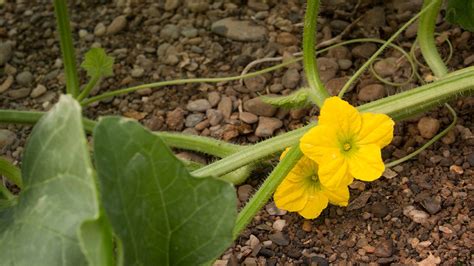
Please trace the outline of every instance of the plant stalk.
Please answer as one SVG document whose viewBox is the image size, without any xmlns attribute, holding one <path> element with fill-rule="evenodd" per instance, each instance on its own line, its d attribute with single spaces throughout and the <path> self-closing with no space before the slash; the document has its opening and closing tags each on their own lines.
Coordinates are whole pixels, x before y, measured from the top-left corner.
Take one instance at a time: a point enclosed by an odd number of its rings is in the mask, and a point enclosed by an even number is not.
<svg viewBox="0 0 474 266">
<path fill-rule="evenodd" d="M 426 11 L 422 15 L 419 22 L 418 29 L 418 40 L 421 52 L 426 62 L 430 68 L 433 72 L 435 76 L 440 77 L 444 76 L 449 72 L 437 49 L 434 35 L 436 22 L 437 17 L 442 4 L 442 0 L 424 0 L 423 5 L 424 8 L 428 7 Z"/>
<path fill-rule="evenodd" d="M 315 49 L 316 45 L 317 19 L 320 2 L 319 0 L 307 0 L 307 7 L 304 20 L 303 43 L 303 60 L 304 68 L 309 87 L 310 98 L 315 104 L 321 108 L 325 99 L 329 97 L 329 94 L 325 88 L 319 76 L 316 59 L 316 53 Z"/>
<path fill-rule="evenodd" d="M 66 92 L 72 95 L 75 99 L 79 94 L 79 81 L 77 72 L 75 55 L 71 31 L 70 28 L 70 21 L 67 8 L 67 0 L 54 0 L 54 7 L 57 24 L 60 40 L 60 44 L 65 71 L 66 81 Z"/>
<path fill-rule="evenodd" d="M 101 80 L 101 76 L 100 75 L 96 75 L 91 78 L 88 83 L 79 95 L 78 94 L 77 100 L 80 101 L 81 101 L 86 98 L 89 94 L 95 87 L 97 83 Z"/>
<path fill-rule="evenodd" d="M 268 176 L 258 191 L 254 194 L 250 200 L 241 211 L 238 215 L 235 227 L 233 233 L 233 238 L 236 239 L 240 233 L 247 225 L 253 218 L 256 214 L 268 201 L 275 190 L 302 156 L 302 153 L 298 145 L 294 145 L 287 154 L 273 170 L 269 177 Z"/>
</svg>

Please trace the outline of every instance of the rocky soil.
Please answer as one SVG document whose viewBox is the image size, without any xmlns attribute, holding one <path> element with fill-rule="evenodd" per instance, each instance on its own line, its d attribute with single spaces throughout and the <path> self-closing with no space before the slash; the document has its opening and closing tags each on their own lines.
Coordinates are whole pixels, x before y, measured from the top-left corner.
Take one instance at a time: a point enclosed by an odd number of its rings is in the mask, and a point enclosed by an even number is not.
<svg viewBox="0 0 474 266">
<path fill-rule="evenodd" d="M 412 160 L 387 170 L 382 178 L 372 183 L 354 182 L 351 186 L 351 204 L 346 208 L 330 206 L 317 220 L 305 220 L 297 215 L 279 210 L 270 202 L 255 218 L 250 226 L 215 264 L 220 265 L 282 265 L 375 264 L 467 265 L 474 262 L 472 254 L 474 237 L 473 206 L 474 146 L 473 97 L 464 97 L 452 103 L 459 116 L 457 126 L 441 140 Z M 78 1 L 70 7 L 71 24 L 79 59 L 91 47 L 102 47 L 115 58 L 114 76 L 106 79 L 92 94 L 141 84 L 180 78 L 236 76 L 253 60 L 271 57 L 283 57 L 284 61 L 294 58 L 294 53 L 300 52 L 304 2 L 299 0 L 277 1 L 170 0 L 162 1 L 96 1 Z M 229 142 L 250 144 L 303 126 L 318 115 L 317 108 L 290 110 L 279 109 L 262 102 L 257 95 L 285 95 L 306 84 L 301 63 L 294 63 L 288 67 L 243 81 L 183 85 L 143 90 L 94 104 L 83 112 L 89 119 L 112 114 L 135 118 L 152 130 L 175 131 L 221 139 Z M 65 84 L 52 4 L 47 0 L 32 2 L 18 0 L 0 5 L 0 108 L 5 109 L 28 110 L 48 110 L 57 100 Z M 342 36 L 343 40 L 372 37 L 386 39 L 419 10 L 423 1 L 332 0 L 324 1 L 319 21 L 318 41 L 327 41 L 350 29 Z M 356 105 L 419 86 L 419 80 L 409 80 L 411 68 L 398 51 L 389 48 L 374 65 L 374 71 L 389 82 L 400 83 L 408 82 L 401 86 L 390 86 L 378 80 L 369 71 L 361 77 L 346 96 L 347 100 Z M 382 152 L 385 159 L 391 160 L 405 156 L 447 126 L 451 120 L 447 110 L 441 108 L 396 125 L 395 141 Z M 332 94 L 336 94 L 348 78 L 378 47 L 372 43 L 356 43 L 335 48 L 318 56 L 321 77 Z M 451 71 L 474 64 L 474 38 L 471 34 L 440 20 L 436 30 L 442 35 L 438 38 L 441 53 L 446 56 L 450 53 L 445 40 L 449 38 L 454 48 L 454 53 L 448 64 Z M 31 126 L 0 125 L 0 152 L 18 165 Z M 242 205 L 256 189 L 270 169 L 263 169 L 236 190 Z M 408 51 L 416 38 L 416 23 L 395 42 Z M 419 72 L 425 82 L 434 78 L 427 68 L 420 67 Z M 209 159 L 203 155 L 180 152 L 184 156 L 203 162 Z M 271 62 L 257 65 L 251 71 L 275 64 Z M 81 77 L 85 83 L 85 73 L 81 71 Z"/>
</svg>

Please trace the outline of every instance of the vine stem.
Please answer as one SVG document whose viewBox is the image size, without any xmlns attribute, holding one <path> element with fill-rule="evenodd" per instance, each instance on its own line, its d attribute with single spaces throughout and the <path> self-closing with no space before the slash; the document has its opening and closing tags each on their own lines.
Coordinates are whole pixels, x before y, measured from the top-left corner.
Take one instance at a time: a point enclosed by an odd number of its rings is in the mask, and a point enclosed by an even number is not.
<svg viewBox="0 0 474 266">
<path fill-rule="evenodd" d="M 97 83 L 101 80 L 101 76 L 100 75 L 96 75 L 91 78 L 88 83 L 79 95 L 78 94 L 77 100 L 80 101 L 81 101 L 86 98 L 89 94 L 95 87 Z"/>
<path fill-rule="evenodd" d="M 237 217 L 237 218 L 233 233 L 233 238 L 236 239 L 241 232 L 253 218 L 260 209 L 264 206 L 278 186 L 302 156 L 303 155 L 297 143 L 291 148 L 287 154 L 273 170 L 269 177 L 264 182 L 258 191 L 254 194 L 250 200 L 240 212 Z"/>
<path fill-rule="evenodd" d="M 421 52 L 426 62 L 430 68 L 437 77 L 442 77 L 448 73 L 448 70 L 439 53 L 436 47 L 435 38 L 434 32 L 435 30 L 436 19 L 440 9 L 443 0 L 424 0 L 423 6 L 426 10 L 420 18 L 420 21 L 418 27 L 418 40 Z"/>
<path fill-rule="evenodd" d="M 219 78 L 203 78 L 181 79 L 176 80 L 164 81 L 153 83 L 140 85 L 132 87 L 103 93 L 97 96 L 85 99 L 81 101 L 81 106 L 86 106 L 98 101 L 100 101 L 112 97 L 122 95 L 140 90 L 140 89 L 151 88 L 156 88 L 166 86 L 177 85 L 191 83 L 214 83 L 230 81 L 237 80 L 244 78 L 248 78 L 260 75 L 260 74 L 267 73 L 280 68 L 287 65 L 290 65 L 298 61 L 294 59 L 281 64 L 274 66 L 258 71 L 243 75 L 229 77 Z"/>
<path fill-rule="evenodd" d="M 71 32 L 70 27 L 70 21 L 67 8 L 67 0 L 54 0 L 54 8 L 60 40 L 60 44 L 65 71 L 66 81 L 66 92 L 70 94 L 74 97 L 77 97 L 79 94 L 79 81 L 77 72 L 75 55 Z"/>
<path fill-rule="evenodd" d="M 304 20 L 303 43 L 303 63 L 307 81 L 309 86 L 310 98 L 315 104 L 321 108 L 325 99 L 329 97 L 329 94 L 325 88 L 319 76 L 316 58 L 315 44 L 317 24 L 317 18 L 320 2 L 319 0 L 307 0 L 307 7 Z"/>
</svg>

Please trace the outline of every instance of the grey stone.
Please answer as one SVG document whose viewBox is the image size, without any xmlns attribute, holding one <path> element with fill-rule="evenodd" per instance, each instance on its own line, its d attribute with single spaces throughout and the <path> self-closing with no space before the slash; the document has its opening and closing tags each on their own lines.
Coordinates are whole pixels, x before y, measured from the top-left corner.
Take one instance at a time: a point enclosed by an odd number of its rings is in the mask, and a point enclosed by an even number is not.
<svg viewBox="0 0 474 266">
<path fill-rule="evenodd" d="M 257 122 L 259 117 L 249 112 L 241 112 L 239 115 L 239 119 L 244 122 L 248 124 L 252 124 Z"/>
<path fill-rule="evenodd" d="M 421 202 L 421 204 L 425 210 L 427 210 L 431 215 L 438 213 L 441 209 L 441 202 L 431 197 L 425 197 Z"/>
<path fill-rule="evenodd" d="M 300 75 L 298 70 L 293 68 L 291 68 L 286 71 L 282 78 L 282 84 L 285 88 L 290 89 L 294 89 L 299 85 L 300 79 Z"/>
<path fill-rule="evenodd" d="M 362 101 L 371 101 L 379 99 L 384 97 L 386 93 L 384 86 L 380 84 L 370 84 L 360 89 L 359 93 L 358 94 L 358 99 Z"/>
<path fill-rule="evenodd" d="M 233 108 L 232 99 L 226 96 L 222 96 L 217 108 L 223 114 L 224 118 L 230 118 Z"/>
<path fill-rule="evenodd" d="M 34 78 L 31 72 L 27 71 L 24 71 L 20 73 L 16 76 L 16 81 L 19 85 L 27 87 L 33 82 Z"/>
<path fill-rule="evenodd" d="M 213 109 L 209 109 L 208 111 L 207 109 L 206 115 L 209 120 L 210 125 L 213 126 L 218 125 L 223 119 L 223 115 L 221 111 Z"/>
<path fill-rule="evenodd" d="M 189 10 L 193 13 L 198 13 L 203 12 L 208 10 L 209 6 L 209 4 L 208 0 L 187 0 L 186 5 Z"/>
<path fill-rule="evenodd" d="M 281 232 L 276 232 L 276 233 L 269 235 L 268 238 L 274 243 L 280 246 L 287 246 L 290 242 L 288 238 Z"/>
<path fill-rule="evenodd" d="M 175 40 L 179 38 L 180 32 L 179 28 L 177 25 L 171 24 L 167 24 L 161 29 L 160 34 L 160 38 L 164 39 L 165 40 Z"/>
<path fill-rule="evenodd" d="M 391 57 L 387 58 L 386 58 L 379 61 L 374 64 L 374 71 L 379 75 L 382 77 L 385 77 L 394 75 L 398 69 L 397 58 Z"/>
<path fill-rule="evenodd" d="M 198 100 L 192 101 L 187 104 L 186 109 L 193 112 L 203 112 L 211 108 L 211 106 L 208 100 L 204 99 L 200 99 Z"/>
<path fill-rule="evenodd" d="M 275 130 L 278 129 L 283 126 L 282 120 L 275 118 L 261 116 L 259 119 L 259 122 L 257 127 L 255 131 L 255 135 L 259 137 L 268 137 L 272 136 Z"/>
<path fill-rule="evenodd" d="M 166 0 L 164 7 L 164 8 L 166 11 L 170 11 L 175 9 L 179 6 L 180 2 L 179 0 Z"/>
<path fill-rule="evenodd" d="M 375 44 L 371 43 L 364 43 L 353 48 L 352 51 L 352 55 L 356 57 L 366 59 L 376 52 L 377 48 L 377 47 Z"/>
<path fill-rule="evenodd" d="M 8 42 L 0 42 L 0 66 L 2 66 L 10 60 L 12 56 L 12 48 L 10 43 Z"/>
<path fill-rule="evenodd" d="M 30 95 L 30 97 L 35 98 L 36 98 L 44 94 L 47 90 L 45 86 L 40 84 L 38 84 L 32 91 Z"/>
<path fill-rule="evenodd" d="M 94 29 L 94 35 L 98 37 L 100 37 L 105 35 L 107 30 L 104 24 L 102 23 L 98 23 Z"/>
<path fill-rule="evenodd" d="M 143 76 L 145 71 L 143 68 L 139 67 L 135 67 L 131 72 L 131 76 L 135 78 L 138 78 Z"/>
<path fill-rule="evenodd" d="M 338 59 L 337 62 L 340 68 L 340 69 L 345 70 L 349 69 L 352 65 L 352 61 L 348 59 Z"/>
<path fill-rule="evenodd" d="M 7 95 L 13 99 L 18 99 L 27 97 L 30 94 L 31 90 L 30 88 L 23 88 L 19 89 L 13 90 L 8 91 Z"/>
<path fill-rule="evenodd" d="M 317 65 L 319 70 L 319 74 L 322 82 L 326 82 L 331 79 L 335 77 L 339 68 L 339 66 L 337 62 L 334 58 L 330 58 L 322 57 L 317 59 Z"/>
<path fill-rule="evenodd" d="M 115 18 L 107 28 L 106 31 L 107 34 L 111 35 L 116 34 L 124 29 L 127 25 L 127 20 L 125 16 L 123 15 Z"/>
<path fill-rule="evenodd" d="M 213 91 L 208 94 L 208 100 L 211 106 L 214 107 L 218 104 L 221 98 L 220 94 L 218 92 L 214 91 Z"/>
<path fill-rule="evenodd" d="M 1 85 L 0 83 L 0 93 L 2 93 L 6 91 L 10 88 L 14 81 L 14 80 L 13 76 L 9 75 Z"/>
<path fill-rule="evenodd" d="M 199 123 L 204 120 L 204 114 L 200 113 L 194 113 L 187 116 L 185 122 L 185 126 L 189 128 L 196 126 Z"/>
<path fill-rule="evenodd" d="M 181 34 L 185 37 L 189 38 L 193 38 L 197 36 L 198 34 L 198 30 L 196 28 L 190 27 L 185 27 L 181 30 Z"/>
<path fill-rule="evenodd" d="M 254 77 L 244 79 L 244 83 L 247 89 L 253 92 L 259 92 L 265 90 L 266 80 L 263 76 L 256 76 Z"/>
<path fill-rule="evenodd" d="M 335 78 L 328 81 L 325 85 L 327 90 L 328 90 L 329 94 L 333 96 L 337 95 L 349 79 L 348 77 L 338 77 L 340 78 Z M 352 88 L 353 87 L 350 87 L 350 91 Z"/>
<path fill-rule="evenodd" d="M 212 32 L 229 39 L 237 41 L 250 42 L 264 40 L 266 36 L 266 29 L 261 26 L 255 25 L 250 21 L 242 21 L 231 18 L 224 18 L 224 19 L 214 22 L 211 27 Z"/>
<path fill-rule="evenodd" d="M 265 103 L 258 97 L 245 101 L 243 107 L 245 111 L 261 116 L 272 117 L 278 109 L 272 105 Z"/>
</svg>

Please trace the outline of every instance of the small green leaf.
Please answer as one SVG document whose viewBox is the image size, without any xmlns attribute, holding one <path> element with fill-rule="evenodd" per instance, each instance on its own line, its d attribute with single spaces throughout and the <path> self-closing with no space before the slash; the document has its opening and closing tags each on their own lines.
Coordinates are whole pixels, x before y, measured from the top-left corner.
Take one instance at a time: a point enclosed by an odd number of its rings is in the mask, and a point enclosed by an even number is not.
<svg viewBox="0 0 474 266">
<path fill-rule="evenodd" d="M 474 0 L 449 0 L 446 12 L 446 19 L 451 23 L 460 25 L 463 28 L 472 32 L 474 32 Z"/>
<path fill-rule="evenodd" d="M 1 157 L 0 158 L 0 175 L 3 175 L 16 185 L 21 188 L 23 187 L 23 182 L 21 176 L 21 172 L 19 168 L 15 166 L 6 159 Z"/>
<path fill-rule="evenodd" d="M 86 221 L 99 218 L 99 208 L 97 191 L 82 122 L 81 112 L 79 104 L 69 96 L 62 96 L 59 102 L 51 111 L 44 115 L 34 128 L 29 140 L 23 157 L 22 172 L 24 187 L 18 198 L 18 203 L 0 212 L 0 242 L 3 246 L 0 250 L 0 260 L 2 265 L 87 265 L 87 260 L 80 246 L 78 234 L 82 224 Z M 112 256 L 112 249 L 107 253 L 101 256 Z"/>
<path fill-rule="evenodd" d="M 277 107 L 280 107 L 288 109 L 296 108 L 300 108 L 309 106 L 311 103 L 309 99 L 309 93 L 306 88 L 302 88 L 288 95 L 282 96 L 262 96 L 260 97 L 263 102 L 273 105 Z"/>
<path fill-rule="evenodd" d="M 85 54 L 85 58 L 81 65 L 81 67 L 87 71 L 88 76 L 93 77 L 104 77 L 113 75 L 113 70 L 114 58 L 106 55 L 105 51 L 101 48 L 92 48 Z"/>
<path fill-rule="evenodd" d="M 236 199 L 234 187 L 229 183 L 211 178 L 196 178 L 190 175 L 181 162 L 174 156 L 161 139 L 135 121 L 113 117 L 108 117 L 100 120 L 94 131 L 94 147 L 96 166 L 99 177 L 104 206 L 111 224 L 123 247 L 124 265 L 197 265 L 208 262 L 222 253 L 232 242 L 232 232 L 236 216 Z"/>
</svg>

